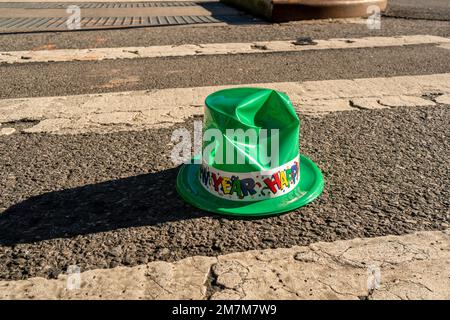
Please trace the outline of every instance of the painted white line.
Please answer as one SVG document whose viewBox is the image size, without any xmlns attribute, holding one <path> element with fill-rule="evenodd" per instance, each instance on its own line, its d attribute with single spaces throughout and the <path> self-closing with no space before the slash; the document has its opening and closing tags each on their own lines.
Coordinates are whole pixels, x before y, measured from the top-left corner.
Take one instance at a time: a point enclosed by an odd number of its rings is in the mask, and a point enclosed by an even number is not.
<svg viewBox="0 0 450 320">
<path fill-rule="evenodd" d="M 31 51 L 18 51 L 0 52 L 0 63 L 10 63 L 53 62 L 82 61 L 95 61 L 113 59 L 125 59 L 194 56 L 213 55 L 248 54 L 291 52 L 296 52 L 312 50 L 349 49 L 386 47 L 431 44 L 441 45 L 450 43 L 450 39 L 438 36 L 424 35 L 408 35 L 410 36 L 386 37 L 372 37 L 344 39 L 315 40 L 315 44 L 294 44 L 295 40 L 287 41 L 272 41 L 244 43 L 223 43 L 201 44 L 189 44 L 174 46 L 125 47 L 115 48 L 71 49 L 66 49 Z"/>
<path fill-rule="evenodd" d="M 216 257 L 194 256 L 175 262 L 157 261 L 133 267 L 125 267 L 92 270 L 73 275 L 62 274 L 56 279 L 33 278 L 15 281 L 0 281 L 0 299 L 252 299 L 259 300 L 288 299 L 355 299 L 368 298 L 376 300 L 389 299 L 450 299 L 450 281 L 449 277 L 450 263 L 450 230 L 421 232 L 400 236 L 391 236 L 330 242 L 320 242 L 305 246 L 239 252 Z M 221 285 L 221 290 L 208 291 L 212 273 L 216 282 Z M 76 290 L 68 284 L 72 284 L 76 279 L 80 285 Z"/>
<path fill-rule="evenodd" d="M 438 45 L 439 48 L 446 49 L 450 50 L 450 43 L 445 43 Z"/>
<path fill-rule="evenodd" d="M 450 73 L 418 76 L 404 76 L 385 78 L 369 78 L 363 79 L 251 84 L 234 86 L 217 86 L 153 90 L 54 97 L 42 97 L 0 100 L 0 122 L 4 127 L 8 127 L 8 123 L 22 121 L 37 121 L 35 125 L 22 131 L 27 132 L 40 132 L 60 134 L 94 132 L 102 133 L 166 127 L 182 122 L 193 115 L 202 115 L 205 97 L 215 91 L 227 88 L 248 86 L 270 88 L 287 93 L 299 113 L 307 115 L 318 116 L 337 111 L 360 111 L 364 109 L 375 109 L 399 106 L 428 106 L 435 105 L 434 101 L 423 98 L 424 94 L 440 94 L 435 102 L 450 101 Z"/>
</svg>

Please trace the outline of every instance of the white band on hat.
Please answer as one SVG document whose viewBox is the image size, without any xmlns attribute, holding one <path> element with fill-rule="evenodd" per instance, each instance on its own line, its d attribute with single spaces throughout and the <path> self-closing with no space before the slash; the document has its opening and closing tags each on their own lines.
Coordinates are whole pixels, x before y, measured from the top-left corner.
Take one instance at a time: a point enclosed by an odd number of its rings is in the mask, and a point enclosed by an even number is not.
<svg viewBox="0 0 450 320">
<path fill-rule="evenodd" d="M 257 201 L 281 196 L 285 195 L 294 189 L 299 182 L 300 175 L 299 154 L 293 160 L 278 167 L 266 171 L 242 172 L 229 172 L 218 170 L 204 163 L 200 166 L 199 174 L 200 184 L 209 192 L 215 196 L 225 199 L 235 201 Z"/>
</svg>

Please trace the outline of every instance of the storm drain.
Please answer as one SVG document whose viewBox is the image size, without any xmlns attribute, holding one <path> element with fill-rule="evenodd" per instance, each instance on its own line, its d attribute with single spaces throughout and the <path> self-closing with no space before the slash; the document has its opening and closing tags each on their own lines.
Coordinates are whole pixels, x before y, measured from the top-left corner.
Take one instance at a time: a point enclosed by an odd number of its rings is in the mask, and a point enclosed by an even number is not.
<svg viewBox="0 0 450 320">
<path fill-rule="evenodd" d="M 81 3 L 74 1 L 76 2 L 67 2 L 63 3 L 53 2 L 49 2 L 45 3 L 41 2 L 35 2 L 31 3 L 23 2 L 18 2 L 0 3 L 0 8 L 29 9 L 64 9 L 71 5 L 77 6 L 81 9 L 102 9 L 125 8 L 141 8 L 164 7 L 182 7 L 195 6 L 200 3 L 211 2 L 218 2 L 216 1 L 172 1 L 150 2 L 110 2 L 106 3 L 98 2 Z"/>
<path fill-rule="evenodd" d="M 85 17 L 81 18 L 80 25 L 81 30 L 91 29 L 112 28 L 137 27 L 163 26 L 213 23 L 230 22 L 230 17 L 235 24 L 238 17 L 234 17 L 202 16 L 199 15 L 195 16 L 145 16 L 123 17 Z M 0 18 L 0 33 L 47 31 L 59 31 L 68 30 L 67 23 L 68 19 L 65 17 L 59 17 L 57 18 Z"/>
</svg>

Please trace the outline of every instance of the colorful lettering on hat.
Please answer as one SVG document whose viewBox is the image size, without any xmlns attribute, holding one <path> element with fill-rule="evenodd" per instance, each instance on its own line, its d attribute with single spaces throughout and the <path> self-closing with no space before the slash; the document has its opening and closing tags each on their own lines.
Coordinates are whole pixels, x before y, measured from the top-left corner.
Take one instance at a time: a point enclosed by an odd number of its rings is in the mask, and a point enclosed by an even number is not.
<svg viewBox="0 0 450 320">
<path fill-rule="evenodd" d="M 206 164 L 200 165 L 199 178 L 202 186 L 208 191 L 214 195 L 226 199 L 240 201 L 257 201 L 284 195 L 293 190 L 298 185 L 300 178 L 299 158 L 298 155 L 295 159 L 279 167 L 267 171 L 243 173 L 229 172 L 218 170 Z"/>
</svg>

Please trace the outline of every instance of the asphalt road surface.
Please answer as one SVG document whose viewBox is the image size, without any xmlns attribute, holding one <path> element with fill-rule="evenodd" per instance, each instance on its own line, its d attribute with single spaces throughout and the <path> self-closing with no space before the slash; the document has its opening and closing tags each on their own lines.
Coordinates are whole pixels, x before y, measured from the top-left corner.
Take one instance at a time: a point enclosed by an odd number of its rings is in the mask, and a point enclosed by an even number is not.
<svg viewBox="0 0 450 320">
<path fill-rule="evenodd" d="M 53 277 L 76 262 L 83 270 L 144 263 L 150 260 L 174 260 L 195 255 L 211 255 L 262 248 L 287 247 L 319 241 L 408 233 L 418 230 L 442 229 L 450 225 L 448 160 L 450 153 L 448 122 L 450 115 L 448 106 L 335 113 L 320 119 L 302 118 L 301 151 L 318 163 L 326 179 L 325 191 L 318 201 L 282 216 L 255 220 L 232 219 L 208 214 L 183 203 L 173 188 L 177 172 L 170 160 L 170 147 L 170 139 L 172 129 L 114 134 L 61 136 L 51 135 L 19 135 L 2 138 L 0 162 L 2 175 L 1 183 L 3 211 L 0 218 L 0 274 L 2 279 L 17 279 L 32 276 Z"/>
<path fill-rule="evenodd" d="M 230 84 L 338 79 L 413 75 L 450 72 L 450 50 L 436 47 L 435 46 L 417 46 L 337 50 L 310 51 L 299 53 L 264 54 L 252 55 L 229 55 L 217 56 L 119 60 L 87 62 L 67 62 L 47 64 L 39 63 L 28 65 L 8 65 L 3 67 L 3 76 L 0 80 L 1 91 L 0 98 L 8 98 L 38 96 L 49 96 L 103 92 L 170 88 Z"/>
<path fill-rule="evenodd" d="M 387 10 L 384 16 L 399 17 L 410 19 L 431 20 L 437 20 L 448 21 L 450 18 L 450 4 L 448 0 L 429 0 L 425 1 L 421 0 L 389 0 Z"/>
<path fill-rule="evenodd" d="M 69 265 L 76 264 L 84 270 L 125 265 L 132 266 L 156 260 L 172 261 L 195 255 L 214 255 L 254 249 L 288 247 L 316 242 L 409 233 L 421 230 L 442 230 L 450 227 L 449 104 L 439 104 L 427 107 L 402 107 L 330 113 L 322 117 L 301 116 L 301 152 L 313 159 L 323 171 L 326 183 L 324 195 L 309 205 L 284 215 L 260 219 L 235 219 L 209 214 L 185 204 L 177 195 L 174 185 L 178 169 L 170 160 L 170 136 L 176 127 L 192 128 L 193 118 L 169 128 L 101 134 L 88 133 L 69 135 L 15 133 L 10 135 L 0 135 L 0 279 L 24 279 L 35 276 L 53 278 L 66 271 Z M 404 47 L 311 51 L 287 53 L 99 61 L 0 65 L 0 99 L 71 95 L 75 94 L 232 84 L 382 77 L 450 73 L 450 50 L 432 45 L 413 45 Z M 306 36 L 318 39 L 345 37 L 412 35 L 429 35 L 450 36 L 450 24 L 440 1 L 430 1 L 432 16 L 428 16 L 428 4 L 414 7 L 427 17 L 419 17 L 409 9 L 401 9 L 407 18 L 383 17 L 381 31 L 368 30 L 364 22 L 320 21 L 299 22 L 276 25 L 179 27 L 0 35 L 0 51 L 161 45 L 165 44 L 245 42 L 265 40 L 283 40 Z M 0 129 L 11 126 L 19 129 L 33 124 L 29 122 L 3 123 Z M 392 9 L 406 6 L 403 1 L 391 1 Z M 424 99 L 435 100 L 436 95 L 426 95 Z"/>
<path fill-rule="evenodd" d="M 18 35 L 10 34 L 1 35 L 0 50 L 4 51 L 23 50 L 48 50 L 62 48 L 93 48 L 139 46 L 168 45 L 174 45 L 196 43 L 249 42 L 253 41 L 288 40 L 304 37 L 310 37 L 320 39 L 361 37 L 368 36 L 389 36 L 415 34 L 425 34 L 443 36 L 450 36 L 450 24 L 449 20 L 443 21 L 413 20 L 382 17 L 380 30 L 368 30 L 365 20 L 335 21 L 310 21 L 275 24 L 245 25 L 211 26 L 195 27 L 163 27 L 73 32 L 27 33 Z"/>
</svg>

